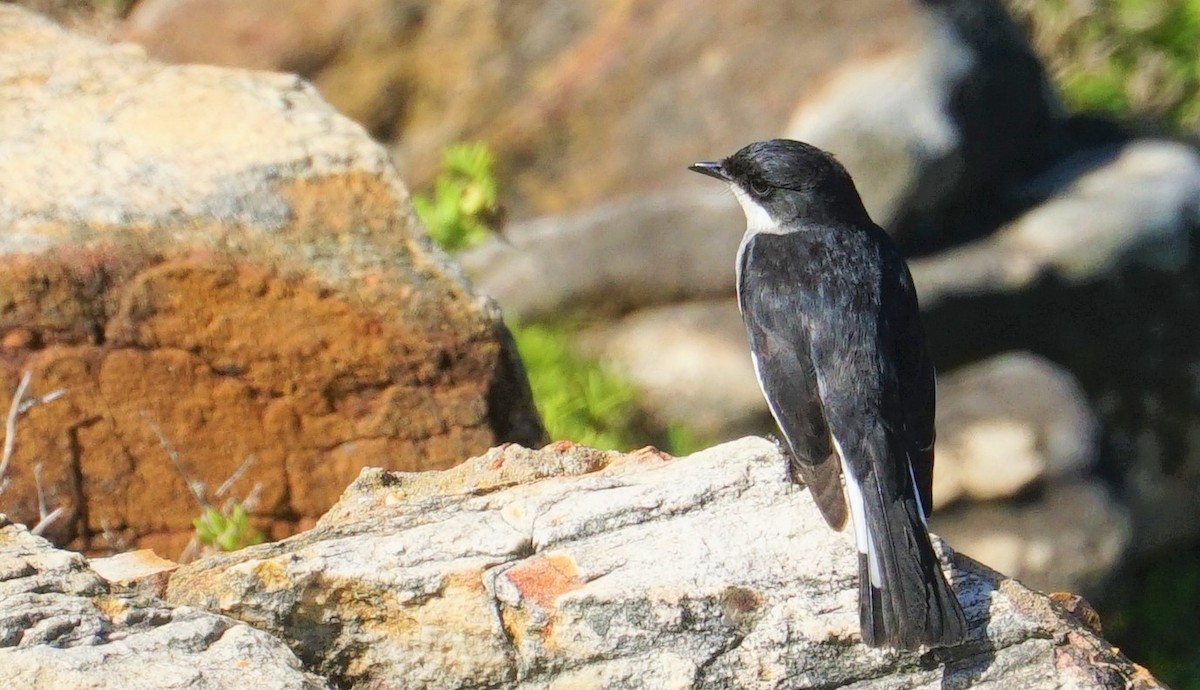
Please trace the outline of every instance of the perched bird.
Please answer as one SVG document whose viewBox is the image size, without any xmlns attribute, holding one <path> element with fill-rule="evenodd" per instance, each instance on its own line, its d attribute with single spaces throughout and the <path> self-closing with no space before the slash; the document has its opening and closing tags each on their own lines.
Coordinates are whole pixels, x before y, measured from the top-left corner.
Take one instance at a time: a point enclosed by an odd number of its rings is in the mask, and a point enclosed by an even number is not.
<svg viewBox="0 0 1200 690">
<path fill-rule="evenodd" d="M 721 161 L 696 163 L 689 168 L 728 183 L 746 215 L 747 227 L 736 261 L 738 297 L 758 380 L 791 454 L 791 476 L 807 485 L 827 523 L 838 531 L 845 527 L 848 507 L 859 553 L 860 624 L 865 644 L 906 649 L 959 644 L 966 638 L 966 622 L 956 596 L 942 574 L 925 522 L 932 506 L 935 376 L 919 317 L 917 297 L 907 265 L 893 242 L 870 218 L 847 171 L 831 155 L 811 145 L 786 139 L 753 143 Z"/>
</svg>

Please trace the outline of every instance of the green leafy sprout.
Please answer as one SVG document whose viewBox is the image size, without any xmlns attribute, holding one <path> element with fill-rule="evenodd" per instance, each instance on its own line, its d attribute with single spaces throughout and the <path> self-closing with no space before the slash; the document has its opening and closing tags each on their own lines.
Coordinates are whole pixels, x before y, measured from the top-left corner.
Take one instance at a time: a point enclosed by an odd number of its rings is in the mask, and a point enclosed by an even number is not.
<svg viewBox="0 0 1200 690">
<path fill-rule="evenodd" d="M 413 197 L 414 208 L 426 226 L 431 238 L 447 252 L 458 252 L 479 244 L 492 232 L 496 231 L 501 213 L 498 198 L 498 186 L 494 170 L 496 159 L 484 143 L 457 143 L 446 148 L 443 155 L 443 169 L 436 181 L 432 196 L 417 195 Z"/>
<path fill-rule="evenodd" d="M 241 502 L 235 500 L 229 502 L 221 508 L 210 505 L 205 507 L 201 515 L 193 521 L 196 537 L 201 544 L 226 552 L 237 550 L 262 543 L 265 539 L 264 535 L 250 524 L 250 515 Z"/>
</svg>

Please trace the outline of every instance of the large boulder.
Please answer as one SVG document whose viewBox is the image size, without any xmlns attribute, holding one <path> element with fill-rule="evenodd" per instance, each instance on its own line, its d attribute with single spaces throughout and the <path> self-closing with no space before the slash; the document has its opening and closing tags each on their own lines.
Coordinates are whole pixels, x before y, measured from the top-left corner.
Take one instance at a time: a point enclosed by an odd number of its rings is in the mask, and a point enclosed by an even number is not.
<svg viewBox="0 0 1200 690">
<path fill-rule="evenodd" d="M 864 688 L 993 686 L 1011 688 L 1161 688 L 1151 676 L 1046 597 L 938 545 L 970 624 L 970 638 L 962 646 L 917 654 L 869 649 L 860 643 L 856 600 L 858 557 L 849 535 L 830 531 L 805 491 L 785 480 L 786 462 L 772 443 L 749 437 L 678 460 L 649 449 L 630 454 L 604 453 L 564 443 L 538 451 L 503 446 L 450 470 L 413 475 L 367 469 L 314 530 L 281 542 L 217 556 L 183 567 L 171 577 L 168 601 L 229 614 L 280 637 L 312 668 L 340 687 L 507 688 Z"/>
<path fill-rule="evenodd" d="M 174 557 L 188 541 L 202 504 L 255 494 L 259 526 L 278 537 L 318 518 L 365 464 L 410 470 L 446 467 L 501 441 L 539 442 L 543 434 L 520 363 L 493 303 L 475 294 L 453 264 L 428 242 L 386 152 L 297 77 L 200 66 L 165 66 L 147 59 L 136 46 L 112 47 L 73 35 L 15 6 L 0 7 L 0 261 L 0 385 L 5 410 L 23 372 L 31 373 L 26 402 L 60 391 L 62 396 L 19 415 L 2 504 L 15 520 L 36 522 L 39 502 L 65 511 L 46 533 L 58 542 L 95 550 L 139 542 Z"/>
</svg>

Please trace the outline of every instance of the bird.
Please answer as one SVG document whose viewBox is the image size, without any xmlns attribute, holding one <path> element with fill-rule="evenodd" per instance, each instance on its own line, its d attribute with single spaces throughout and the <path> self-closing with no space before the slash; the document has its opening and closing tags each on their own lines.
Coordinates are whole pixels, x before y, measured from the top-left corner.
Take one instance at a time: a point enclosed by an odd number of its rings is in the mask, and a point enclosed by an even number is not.
<svg viewBox="0 0 1200 690">
<path fill-rule="evenodd" d="M 910 650 L 958 645 L 967 638 L 967 624 L 960 603 L 941 570 L 928 533 L 934 459 L 935 372 L 925 341 L 913 279 L 899 248 L 870 217 L 847 170 L 828 151 L 788 138 L 751 143 L 723 160 L 696 163 L 689 168 L 727 183 L 745 214 L 747 226 L 735 259 L 738 303 L 749 338 L 754 369 L 762 391 L 786 444 L 791 479 L 807 486 L 827 524 L 839 532 L 851 523 L 858 550 L 859 614 L 862 639 L 868 646 Z"/>
</svg>

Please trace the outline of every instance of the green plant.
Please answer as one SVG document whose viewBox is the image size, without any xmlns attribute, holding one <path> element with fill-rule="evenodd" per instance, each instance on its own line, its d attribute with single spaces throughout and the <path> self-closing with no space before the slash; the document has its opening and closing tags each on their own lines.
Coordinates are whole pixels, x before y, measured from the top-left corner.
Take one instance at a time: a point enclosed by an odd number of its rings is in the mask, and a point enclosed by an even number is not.
<svg viewBox="0 0 1200 690">
<path fill-rule="evenodd" d="M 197 539 L 201 544 L 227 552 L 262 543 L 265 539 L 264 535 L 250 525 L 250 515 L 240 501 L 232 500 L 221 508 L 210 505 L 205 507 L 200 517 L 196 518 L 193 522 Z"/>
<path fill-rule="evenodd" d="M 596 361 L 580 357 L 573 352 L 571 345 L 574 327 L 567 323 L 542 323 L 510 327 L 526 368 L 534 398 L 548 432 L 554 439 L 566 439 L 600 449 L 627 449 L 636 444 L 632 427 L 637 414 L 636 391 L 632 384 Z"/>
<path fill-rule="evenodd" d="M 443 154 L 443 170 L 436 180 L 432 196 L 417 195 L 413 197 L 414 208 L 426 226 L 431 238 L 447 252 L 456 252 L 469 248 L 483 241 L 490 232 L 497 231 L 501 213 L 498 197 L 498 186 L 494 172 L 495 158 L 484 143 L 462 143 L 447 147 Z"/>
</svg>

